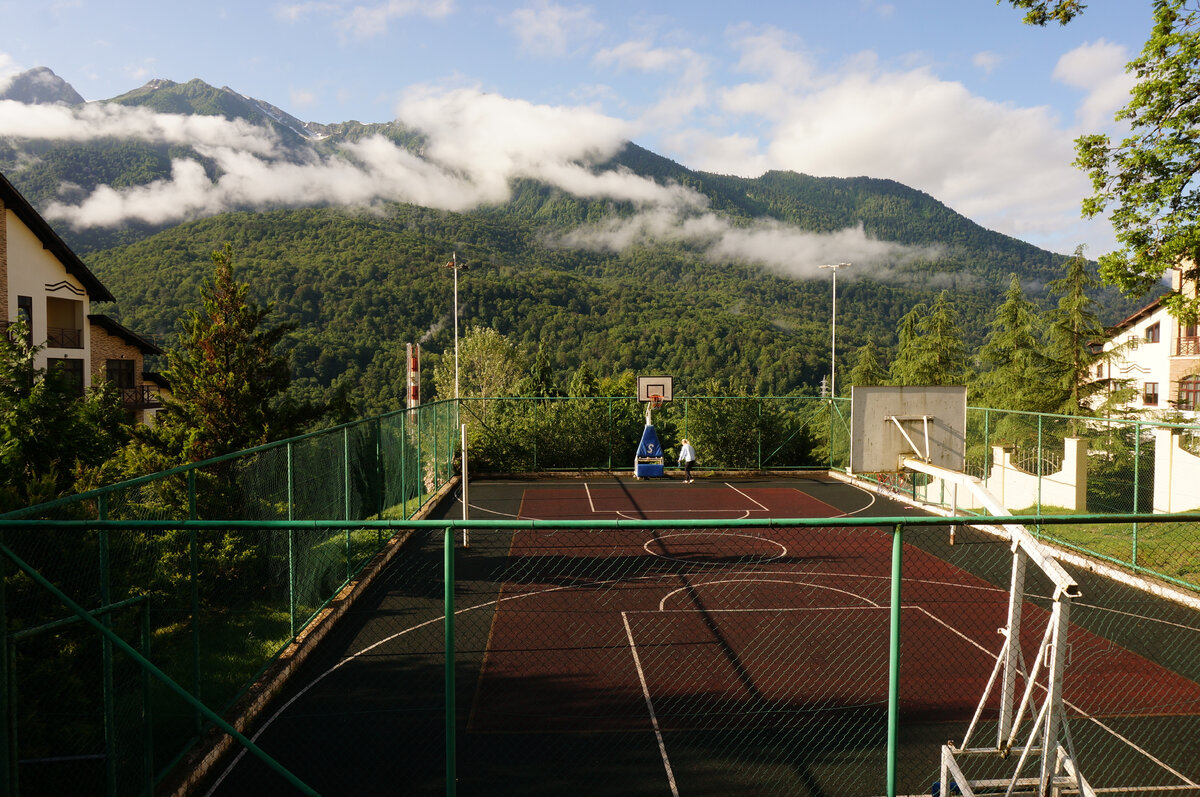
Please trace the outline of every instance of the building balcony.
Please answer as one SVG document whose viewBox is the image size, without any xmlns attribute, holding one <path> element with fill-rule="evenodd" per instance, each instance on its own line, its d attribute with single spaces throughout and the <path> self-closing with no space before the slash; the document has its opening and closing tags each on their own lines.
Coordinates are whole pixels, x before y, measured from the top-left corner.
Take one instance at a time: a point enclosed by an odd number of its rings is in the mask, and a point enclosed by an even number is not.
<svg viewBox="0 0 1200 797">
<path fill-rule="evenodd" d="M 83 343 L 83 330 L 66 328 L 48 327 L 46 345 L 50 347 L 59 348 L 63 348 L 80 349 L 84 348 Z"/>
<path fill-rule="evenodd" d="M 123 407 L 128 410 L 135 410 L 159 408 L 162 406 L 157 391 L 151 386 L 144 385 L 136 387 L 119 388 Z"/>
<path fill-rule="evenodd" d="M 1200 356 L 1200 336 L 1179 336 L 1176 340 L 1175 350 L 1172 352 L 1173 356 Z"/>
</svg>

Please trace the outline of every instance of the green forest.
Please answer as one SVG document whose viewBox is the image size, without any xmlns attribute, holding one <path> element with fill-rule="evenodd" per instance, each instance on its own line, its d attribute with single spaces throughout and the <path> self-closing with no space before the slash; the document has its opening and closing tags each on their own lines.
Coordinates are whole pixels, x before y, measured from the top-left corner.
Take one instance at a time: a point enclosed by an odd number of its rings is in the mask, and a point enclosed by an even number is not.
<svg viewBox="0 0 1200 797">
<path fill-rule="evenodd" d="M 454 252 L 462 263 L 458 291 L 460 327 L 481 326 L 499 331 L 531 361 L 541 354 L 552 372 L 550 382 L 564 392 L 571 375 L 583 365 L 598 375 L 657 372 L 674 374 L 680 390 L 694 394 L 710 379 L 759 395 L 814 394 L 829 371 L 831 282 L 788 278 L 755 265 L 710 262 L 684 246 L 667 244 L 606 253 L 553 246 L 535 218 L 547 208 L 579 203 L 568 197 L 547 195 L 535 211 L 522 193 L 509 209 L 457 214 L 398 204 L 377 213 L 316 209 L 227 214 L 171 228 L 136 243 L 91 253 L 87 263 L 119 300 L 115 306 L 101 309 L 168 348 L 175 342 L 184 309 L 196 305 L 211 251 L 231 243 L 238 278 L 249 282 L 254 299 L 271 307 L 270 323 L 292 326 L 285 338 L 297 394 L 314 401 L 342 391 L 358 413 L 373 414 L 398 408 L 405 392 L 405 344 L 421 343 L 427 380 L 440 355 L 453 349 L 454 280 L 445 264 Z M 838 282 L 838 367 L 850 367 L 856 351 L 870 341 L 888 361 L 897 348 L 900 320 L 915 307 L 938 296 L 915 272 L 910 280 L 881 282 L 864 275 Z M 937 265 L 941 272 L 957 264 L 965 285 L 949 292 L 967 346 L 972 351 L 980 346 L 1012 272 L 1039 285 L 1061 276 L 1067 258 L 1047 256 L 1030 265 L 1014 251 L 979 274 L 977 256 Z M 1111 322 L 1130 306 L 1098 291 L 1099 312 Z M 1031 302 L 1049 308 L 1051 298 L 1043 291 L 1030 293 Z"/>
</svg>

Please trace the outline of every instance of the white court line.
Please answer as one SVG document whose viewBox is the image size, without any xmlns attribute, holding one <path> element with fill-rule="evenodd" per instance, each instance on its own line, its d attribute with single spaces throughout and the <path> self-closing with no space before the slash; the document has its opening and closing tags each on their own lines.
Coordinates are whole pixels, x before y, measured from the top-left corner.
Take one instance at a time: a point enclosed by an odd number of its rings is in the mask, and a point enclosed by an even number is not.
<svg viewBox="0 0 1200 797">
<path fill-rule="evenodd" d="M 648 712 L 663 762 L 668 781 L 673 797 L 679 797 L 679 793 L 666 749 L 664 740 L 650 693 L 631 628 L 628 620 L 627 613 L 622 611 L 622 621 L 624 625 Z"/>
<path fill-rule="evenodd" d="M 395 633 L 347 656 L 330 668 L 319 675 L 270 715 L 249 739 L 256 743 L 263 733 L 289 708 L 315 686 L 344 665 L 384 645 L 412 632 L 431 625 L 445 621 L 444 614 Z M 597 586 L 612 582 L 600 581 L 584 585 L 568 585 L 552 587 L 544 590 L 507 596 L 480 604 L 455 610 L 455 616 L 479 609 L 497 605 L 506 601 L 541 595 L 562 590 L 578 588 L 582 586 Z M 243 747 L 205 794 L 205 797 L 211 797 L 248 751 Z"/>
<path fill-rule="evenodd" d="M 1079 716 L 1095 724 L 1142 755 L 1147 759 L 1181 780 L 1189 787 L 1200 787 L 1200 785 L 1157 758 L 1152 754 L 1083 710 L 1078 706 L 1064 699 L 1063 704 L 1080 714 Z M 912 606 L 925 614 L 989 656 L 994 658 L 997 654 L 989 650 L 921 606 Z M 1040 684 L 1036 685 L 1045 692 L 1045 687 Z"/>
<path fill-rule="evenodd" d="M 594 515 L 597 512 L 592 494 L 591 494 L 589 482 L 584 482 L 585 491 L 587 495 L 590 510 Z"/>
<path fill-rule="evenodd" d="M 758 506 L 763 511 L 770 512 L 769 508 L 760 503 L 745 492 L 735 487 L 726 481 L 725 485 L 745 498 Z"/>
<path fill-rule="evenodd" d="M 649 520 L 646 516 L 655 514 L 678 515 L 682 513 L 705 515 L 704 519 L 732 520 L 737 519 L 750 519 L 752 509 L 741 510 L 733 509 L 724 510 L 720 509 L 689 509 L 639 510 L 641 515 L 635 516 L 621 510 L 613 512 L 621 519 L 634 520 Z M 721 518 L 711 518 L 712 514 L 718 512 L 741 512 L 741 517 Z M 666 519 L 682 519 L 676 517 Z"/>
<path fill-rule="evenodd" d="M 843 594 L 870 604 L 869 608 L 883 608 L 880 604 L 858 593 L 850 591 L 804 581 L 776 579 L 727 579 L 715 581 L 697 583 L 691 587 L 682 587 L 667 593 L 659 602 L 659 612 L 666 612 L 665 603 L 673 596 L 690 589 L 714 585 L 732 583 L 767 583 L 790 584 L 815 587 Z M 785 611 L 785 609 L 774 609 L 765 607 L 761 609 L 746 610 L 730 609 L 710 609 L 707 611 Z M 843 607 L 847 608 L 865 608 L 863 607 Z"/>
</svg>

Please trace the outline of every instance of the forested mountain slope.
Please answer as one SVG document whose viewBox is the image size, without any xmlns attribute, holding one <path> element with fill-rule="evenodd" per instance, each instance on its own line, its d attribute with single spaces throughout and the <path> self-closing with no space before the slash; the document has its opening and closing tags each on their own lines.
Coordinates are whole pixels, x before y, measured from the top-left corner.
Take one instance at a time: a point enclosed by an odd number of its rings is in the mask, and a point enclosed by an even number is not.
<svg viewBox="0 0 1200 797">
<path fill-rule="evenodd" d="M 238 277 L 251 283 L 257 300 L 275 305 L 274 322 L 296 324 L 289 338 L 298 386 L 315 396 L 344 388 L 363 412 L 394 409 L 403 395 L 405 342 L 422 341 L 428 361 L 452 346 L 452 277 L 442 266 L 454 252 L 472 264 L 460 279 L 461 323 L 495 327 L 531 356 L 543 350 L 562 385 L 581 364 L 604 376 L 625 369 L 674 373 L 685 392 L 712 378 L 753 391 L 778 394 L 814 389 L 828 372 L 830 285 L 826 272 L 789 269 L 786 247 L 769 267 L 763 258 L 663 229 L 610 247 L 597 241 L 644 210 L 627 201 L 576 195 L 533 179 L 514 178 L 509 198 L 461 214 L 386 201 L 366 210 L 309 206 L 297 195 L 290 209 L 236 211 L 180 224 L 128 223 L 119 227 L 60 227 L 60 232 L 119 299 L 116 307 L 103 309 L 169 347 L 184 310 L 196 306 L 211 252 L 232 243 Z M 882 267 L 859 263 L 838 280 L 839 361 L 847 365 L 857 347 L 872 338 L 885 349 L 895 343 L 896 322 L 915 305 L 949 289 L 969 346 L 981 343 L 1012 272 L 1018 274 L 1035 304 L 1048 306 L 1044 284 L 1062 275 L 1064 257 L 982 228 L 926 194 L 890 180 L 821 178 L 784 171 L 744 178 L 697 172 L 631 143 L 607 161 L 590 166 L 594 174 L 640 177 L 693 202 L 671 224 L 699 219 L 727 230 L 832 235 L 854 230 L 859 239 L 908 247 L 909 254 Z M 127 138 L 37 140 L 0 138 L 0 168 L 38 208 L 89 196 L 101 185 L 117 190 L 169 180 L 178 159 L 200 163 L 208 180 L 222 177 L 219 163 L 191 145 Z M 379 135 L 418 159 L 424 157 L 422 135 L 397 123 L 317 125 L 300 121 L 269 104 L 195 80 L 180 84 L 159 80 L 107 102 L 173 114 L 225 117 L 272 130 L 279 144 L 264 160 L 312 164 L 353 158 L 352 145 Z M 1123 318 L 1135 305 L 1108 290 L 1097 296 L 1105 320 Z"/>
</svg>

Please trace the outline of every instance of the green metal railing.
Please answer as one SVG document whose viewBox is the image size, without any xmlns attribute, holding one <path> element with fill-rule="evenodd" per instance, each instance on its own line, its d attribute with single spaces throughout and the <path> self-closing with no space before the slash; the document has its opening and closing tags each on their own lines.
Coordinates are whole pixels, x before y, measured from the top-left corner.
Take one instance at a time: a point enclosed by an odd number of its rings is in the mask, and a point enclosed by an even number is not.
<svg viewBox="0 0 1200 797">
<path fill-rule="evenodd" d="M 516 398 L 437 403 L 314 433 L 21 510 L 0 518 L 4 565 L 0 614 L 4 619 L 0 679 L 11 711 L 0 733 L 7 793 L 39 793 L 27 782 L 20 791 L 18 760 L 38 760 L 64 772 L 65 784 L 50 777 L 46 790 L 76 791 L 73 775 L 107 784 L 95 793 L 146 793 L 166 781 L 192 744 L 238 701 L 279 655 L 394 536 L 431 528 L 406 521 L 455 476 L 461 423 L 467 426 L 472 472 L 626 471 L 645 423 L 644 406 L 625 398 L 566 399 Z M 1044 502 L 1045 465 L 1036 465 L 1037 489 L 1021 520 L 1041 539 L 1127 572 L 1194 591 L 1200 588 L 1200 535 L 1192 515 L 1149 515 L 1154 489 L 1154 429 L 1200 436 L 1197 425 L 1076 418 L 969 408 L 967 470 L 985 478 L 995 465 L 995 447 L 1026 446 L 1041 464 L 1071 436 L 1085 439 L 1090 473 L 1085 506 L 1067 510 Z M 669 461 L 683 435 L 697 445 L 701 469 L 758 471 L 816 469 L 846 472 L 849 462 L 849 402 L 805 397 L 680 397 L 655 412 L 654 421 Z M 875 476 L 911 497 L 953 508 L 932 483 Z M 442 584 L 445 599 L 452 599 L 453 573 Z M 874 518 L 862 523 L 890 525 L 894 519 Z M 826 520 L 804 522 L 827 528 L 839 525 Z M 904 518 L 904 529 L 923 524 Z"/>
<path fill-rule="evenodd" d="M 117 484 L 5 515 L 0 543 L 77 605 L 93 607 L 101 624 L 120 633 L 133 623 L 132 612 L 141 611 L 157 662 L 172 684 L 182 684 L 193 702 L 178 703 L 159 686 L 143 743 L 154 759 L 149 783 L 161 783 L 210 724 L 212 711 L 228 711 L 279 655 L 388 542 L 387 527 L 342 527 L 335 532 L 302 524 L 311 519 L 411 518 L 454 476 L 459 433 L 456 405 L 444 402 L 353 423 Z M 118 737 L 141 732 L 113 728 L 116 715 L 129 710 L 125 729 L 141 726 L 127 696 L 139 690 L 126 673 L 114 672 L 113 642 L 105 641 L 97 658 L 76 665 L 101 673 L 103 705 L 91 706 L 58 677 L 51 662 L 59 650 L 79 646 L 78 632 L 60 629 L 60 607 L 37 590 L 29 573 L 6 570 L 0 606 L 10 634 L 3 649 L 4 675 L 11 703 L 36 716 L 59 712 L 103 716 L 102 726 L 80 721 L 58 728 L 28 722 L 19 742 L 33 759 L 69 759 L 82 770 L 103 760 L 110 793 L 140 793 L 147 781 L 141 763 L 105 754 Z M 52 521 L 69 519 L 101 524 L 68 533 Z M 16 744 L 10 726 L 21 723 L 10 715 L 7 750 Z M 140 521 L 156 523 L 151 529 L 119 524 Z M 290 524 L 286 533 L 270 529 L 275 522 Z M 216 526 L 187 525 L 198 520 L 217 521 Z"/>
<path fill-rule="evenodd" d="M 1130 521 L 1195 528 L 1200 522 L 1200 512 L 1168 516 L 1144 514 L 1135 516 L 1090 515 L 1072 516 L 957 517 L 781 518 L 763 520 L 469 521 L 430 520 L 306 521 L 300 526 L 332 537 L 347 531 L 371 530 L 385 535 L 423 533 L 439 537 L 442 554 L 441 618 L 444 623 L 444 711 L 446 730 L 444 741 L 445 795 L 456 794 L 457 740 L 462 731 L 456 702 L 462 688 L 456 682 L 458 639 L 453 618 L 459 613 L 455 560 L 470 556 L 467 550 L 454 547 L 460 530 L 471 530 L 473 540 L 484 534 L 515 530 L 585 535 L 596 531 L 717 530 L 725 532 L 755 529 L 765 531 L 798 528 L 826 534 L 848 529 L 890 529 L 891 547 L 888 612 L 886 746 L 884 769 L 878 776 L 890 796 L 913 786 L 898 780 L 899 739 L 904 729 L 901 706 L 905 690 L 900 678 L 903 643 L 900 610 L 906 598 L 905 582 L 919 582 L 929 575 L 905 569 L 905 547 L 928 548 L 928 531 L 944 532 L 946 526 L 1102 524 Z M 81 623 L 116 656 L 139 672 L 143 690 L 148 680 L 194 709 L 291 786 L 308 795 L 318 792 L 231 726 L 219 712 L 156 664 L 147 643 L 148 627 L 141 629 L 142 645 L 135 646 L 102 618 L 125 607 L 145 603 L 140 599 L 88 609 L 5 544 L 0 544 L 0 555 L 13 571 L 27 577 L 43 600 L 69 613 L 54 624 Z M 34 526 L 42 533 L 59 532 L 77 537 L 102 533 L 153 533 L 175 528 L 199 534 L 256 528 L 280 535 L 292 534 L 298 527 L 296 521 L 135 521 L 67 520 L 33 521 L 0 520 L 0 536 L 5 538 Z M 10 794 L 18 794 L 16 739 L 8 736 L 1 761 Z M 106 777 L 109 793 L 151 793 L 153 780 L 144 777 L 136 790 L 119 787 L 111 770 Z M 1200 639 L 1181 639 L 1174 657 L 1193 660 L 1200 651 Z M 22 636 L 50 629 L 46 626 L 5 634 L 6 649 Z M 1090 596 L 1099 611 L 1117 611 L 1117 605 L 1105 606 L 1105 594 Z M 1143 620 L 1156 618 L 1143 597 L 1138 606 Z M 1007 552 L 1007 540 L 997 539 L 993 553 L 1002 558 Z M 1192 623 L 1200 632 L 1200 611 L 1192 611 Z M 77 786 L 75 792 L 101 791 Z M 857 667 L 859 663 L 848 661 L 842 666 Z M 836 790 L 831 793 L 858 793 Z"/>
</svg>

